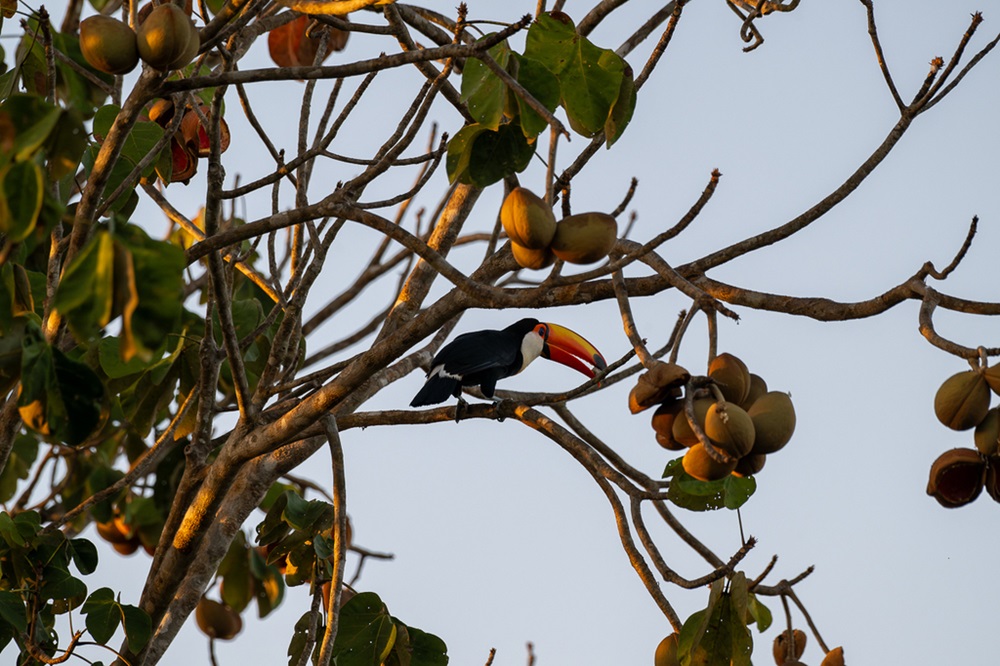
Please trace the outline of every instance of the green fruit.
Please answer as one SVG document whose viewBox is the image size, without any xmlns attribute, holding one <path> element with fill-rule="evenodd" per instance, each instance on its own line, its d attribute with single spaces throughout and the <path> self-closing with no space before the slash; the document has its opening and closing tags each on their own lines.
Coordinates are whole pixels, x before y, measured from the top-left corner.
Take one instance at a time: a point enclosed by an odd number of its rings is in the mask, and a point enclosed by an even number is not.
<svg viewBox="0 0 1000 666">
<path fill-rule="evenodd" d="M 759 454 L 769 454 L 779 450 L 785 446 L 790 439 L 794 431 L 796 420 L 794 409 L 789 395 L 783 392 L 771 391 L 758 398 L 747 412 L 754 424 L 755 438 L 752 453 Z"/>
<path fill-rule="evenodd" d="M 984 455 L 991 456 L 997 454 L 1000 447 L 1000 409 L 996 408 L 989 409 L 986 416 L 976 427 L 974 433 L 974 441 L 977 449 Z"/>
<path fill-rule="evenodd" d="M 699 441 L 683 411 L 682 411 L 679 417 L 674 420 L 672 427 L 672 436 L 675 441 L 685 446 L 695 446 Z M 705 416 L 710 406 L 714 405 L 714 400 L 707 398 L 699 398 L 694 400 L 693 406 L 697 421 L 704 429 Z"/>
<path fill-rule="evenodd" d="M 177 69 L 186 65 L 194 58 L 200 46 L 199 34 L 189 16 L 177 5 L 166 3 L 154 8 L 144 22 L 141 23 L 136 33 L 139 55 L 150 66 L 162 71 Z"/>
<path fill-rule="evenodd" d="M 688 449 L 682 459 L 682 466 L 686 473 L 696 479 L 703 481 L 714 481 L 724 478 L 733 472 L 737 464 L 736 460 L 726 463 L 718 462 L 708 453 L 703 444 L 698 443 Z"/>
<path fill-rule="evenodd" d="M 989 408 L 990 392 L 988 384 L 983 374 L 973 369 L 953 375 L 947 379 L 936 392 L 934 403 L 935 413 L 942 424 L 955 430 L 967 430 L 976 426 L 984 419 Z"/>
<path fill-rule="evenodd" d="M 512 240 L 511 243 L 511 251 L 516 262 L 523 268 L 535 270 L 540 270 L 552 265 L 556 258 L 548 247 L 540 249 L 533 249 L 525 247 L 518 243 Z"/>
<path fill-rule="evenodd" d="M 613 217 L 603 213 L 592 212 L 568 216 L 558 223 L 550 246 L 555 256 L 569 263 L 580 264 L 593 263 L 605 258 L 614 247 L 617 241 L 617 223 Z"/>
<path fill-rule="evenodd" d="M 706 412 L 704 429 L 707 436 L 721 449 L 734 458 L 740 458 L 748 454 L 752 449 L 755 438 L 755 430 L 753 422 L 748 414 L 740 407 L 733 403 L 726 403 L 724 411 L 717 402 L 710 406 Z"/>
<path fill-rule="evenodd" d="M 749 393 L 751 382 L 750 374 L 744 362 L 734 355 L 728 353 L 724 353 L 716 356 L 711 362 L 708 369 L 708 374 L 718 385 L 727 401 L 739 404 L 743 402 Z"/>
<path fill-rule="evenodd" d="M 80 47 L 85 60 L 97 70 L 111 74 L 124 74 L 133 70 L 139 62 L 139 54 L 136 35 L 128 25 L 116 19 L 101 15 L 94 15 L 80 22 Z"/>
<path fill-rule="evenodd" d="M 656 648 L 654 658 L 654 666 L 679 666 L 678 651 L 678 640 L 679 636 L 677 631 L 663 638 Z"/>
<path fill-rule="evenodd" d="M 995 394 L 1000 395 L 1000 366 L 991 366 L 984 369 L 983 374 L 985 380 L 990 388 Z"/>
<path fill-rule="evenodd" d="M 531 250 L 545 250 L 551 243 L 556 232 L 556 221 L 550 206 L 542 199 L 525 188 L 519 187 L 511 191 L 504 200 L 500 213 L 501 222 L 508 236 L 513 242 Z"/>
<path fill-rule="evenodd" d="M 750 385 L 747 397 L 739 405 L 746 410 L 760 397 L 768 392 L 767 383 L 758 375 L 750 373 Z"/>
</svg>

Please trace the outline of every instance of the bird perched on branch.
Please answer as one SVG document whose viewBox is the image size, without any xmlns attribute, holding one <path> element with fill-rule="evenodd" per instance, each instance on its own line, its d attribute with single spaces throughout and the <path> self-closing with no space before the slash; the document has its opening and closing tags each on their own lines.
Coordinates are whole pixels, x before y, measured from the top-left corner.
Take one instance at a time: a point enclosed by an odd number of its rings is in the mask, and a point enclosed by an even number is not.
<svg viewBox="0 0 1000 666">
<path fill-rule="evenodd" d="M 461 399 L 462 386 L 478 386 L 487 398 L 493 398 L 497 381 L 521 372 L 536 358 L 540 356 L 575 369 L 590 377 L 607 367 L 605 359 L 595 347 L 580 335 L 564 327 L 530 318 L 525 318 L 501 330 L 484 330 L 462 334 L 443 347 L 433 359 L 424 385 L 410 403 L 411 408 L 444 402 L 450 395 Z"/>
</svg>

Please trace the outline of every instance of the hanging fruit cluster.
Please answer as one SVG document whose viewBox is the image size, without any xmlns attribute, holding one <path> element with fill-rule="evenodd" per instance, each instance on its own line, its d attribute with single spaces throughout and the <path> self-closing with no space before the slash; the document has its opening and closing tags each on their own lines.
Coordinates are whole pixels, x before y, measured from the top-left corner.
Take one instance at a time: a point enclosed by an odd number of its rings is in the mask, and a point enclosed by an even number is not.
<svg viewBox="0 0 1000 666">
<path fill-rule="evenodd" d="M 791 438 L 795 425 L 795 413 L 789 394 L 777 391 L 769 391 L 763 378 L 749 372 L 744 362 L 732 354 L 725 353 L 717 356 L 710 362 L 707 378 L 692 378 L 684 368 L 672 363 L 658 362 L 640 376 L 629 397 L 630 410 L 634 413 L 658 406 L 651 419 L 657 442 L 667 450 L 686 451 L 682 460 L 683 469 L 690 476 L 701 481 L 715 481 L 731 475 L 744 476 L 756 474 L 764 467 L 766 456 L 783 448 Z M 694 419 L 686 412 L 689 396 Z M 684 386 L 693 392 L 691 396 L 684 395 Z"/>
<path fill-rule="evenodd" d="M 97 70 L 110 74 L 124 74 L 133 70 L 141 59 L 153 68 L 163 71 L 168 71 L 184 67 L 194 60 L 200 48 L 200 35 L 190 16 L 190 3 L 186 11 L 177 5 L 166 3 L 155 7 L 146 5 L 137 18 L 138 27 L 135 32 L 126 23 L 107 16 L 97 15 L 84 19 L 80 24 L 80 47 L 85 60 Z"/>
<path fill-rule="evenodd" d="M 974 448 L 956 448 L 945 452 L 932 464 L 926 492 L 947 508 L 956 508 L 974 501 L 984 488 L 995 501 L 1000 502 L 1000 407 L 990 408 L 991 392 L 1000 395 L 1000 366 L 991 366 L 960 372 L 947 379 L 937 391 L 934 402 L 935 413 L 940 422 L 951 429 L 962 431 L 973 430 Z"/>
<path fill-rule="evenodd" d="M 198 158 L 208 157 L 210 153 L 210 136 L 199 115 L 189 104 L 181 110 L 182 115 L 179 132 L 172 137 L 170 144 L 171 159 L 169 171 L 165 165 L 157 164 L 157 171 L 164 182 L 188 182 L 196 172 Z M 156 123 L 165 129 L 170 125 L 176 112 L 173 102 L 167 99 L 157 99 L 148 109 L 149 120 Z M 220 151 L 225 152 L 230 144 L 230 132 L 225 119 L 220 118 Z M 211 110 L 210 106 L 200 105 L 200 112 L 207 119 L 211 120 Z"/>
<path fill-rule="evenodd" d="M 557 222 L 551 208 L 544 200 L 525 188 L 518 186 L 507 195 L 500 211 L 501 222 L 511 242 L 511 249 L 515 259 L 520 267 L 537 270 L 548 267 L 558 258 L 568 263 L 581 264 L 593 263 L 604 259 L 614 247 L 617 240 L 617 223 L 613 216 L 604 213 L 592 212 L 570 215 Z"/>
</svg>

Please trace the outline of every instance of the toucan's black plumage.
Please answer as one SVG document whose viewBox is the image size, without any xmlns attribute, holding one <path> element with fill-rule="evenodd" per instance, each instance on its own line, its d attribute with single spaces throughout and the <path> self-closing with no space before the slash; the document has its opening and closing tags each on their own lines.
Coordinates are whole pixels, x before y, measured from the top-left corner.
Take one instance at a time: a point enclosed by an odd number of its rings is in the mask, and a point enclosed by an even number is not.
<svg viewBox="0 0 1000 666">
<path fill-rule="evenodd" d="M 582 358 L 598 369 L 606 367 L 604 359 L 596 349 L 580 336 L 560 326 L 525 318 L 501 330 L 484 330 L 462 334 L 443 347 L 434 358 L 425 384 L 409 404 L 413 407 L 441 403 L 451 396 L 460 397 L 463 386 L 478 386 L 486 397 L 493 398 L 497 381 L 519 373 L 539 355 L 565 364 L 593 377 L 594 371 L 577 359 Z"/>
</svg>

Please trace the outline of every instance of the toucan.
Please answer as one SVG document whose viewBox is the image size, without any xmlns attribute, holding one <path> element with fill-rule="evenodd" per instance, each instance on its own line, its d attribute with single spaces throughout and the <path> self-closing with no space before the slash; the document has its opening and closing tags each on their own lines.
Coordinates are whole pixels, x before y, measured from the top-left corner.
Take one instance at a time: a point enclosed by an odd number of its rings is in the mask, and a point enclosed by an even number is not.
<svg viewBox="0 0 1000 666">
<path fill-rule="evenodd" d="M 525 318 L 501 330 L 486 330 L 464 333 L 442 348 L 432 360 L 425 384 L 412 400 L 409 406 L 416 407 L 444 402 L 450 395 L 461 399 L 462 386 L 478 386 L 487 398 L 493 398 L 497 381 L 521 372 L 536 358 L 540 356 L 575 369 L 590 377 L 607 367 L 605 359 L 597 349 L 580 335 L 564 327 L 530 318 Z"/>
</svg>

